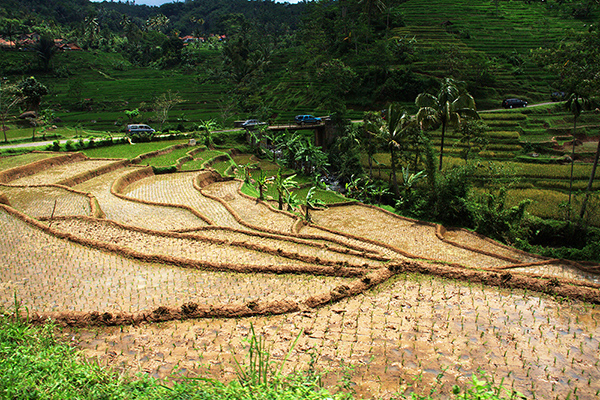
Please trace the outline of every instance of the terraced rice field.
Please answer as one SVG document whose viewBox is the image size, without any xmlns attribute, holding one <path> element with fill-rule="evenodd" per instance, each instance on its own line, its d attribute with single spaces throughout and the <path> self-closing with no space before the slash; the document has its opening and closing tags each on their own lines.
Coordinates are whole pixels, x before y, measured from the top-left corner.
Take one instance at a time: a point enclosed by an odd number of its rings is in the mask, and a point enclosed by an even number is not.
<svg viewBox="0 0 600 400">
<path fill-rule="evenodd" d="M 91 159 L 74 163 L 70 163 L 49 168 L 32 175 L 11 181 L 11 184 L 16 185 L 23 185 L 23 186 L 51 184 L 57 183 L 85 172 L 92 170 L 114 163 L 114 160 L 95 160 Z"/>
<path fill-rule="evenodd" d="M 376 208 L 359 205 L 339 205 L 312 212 L 312 225 L 299 220 L 299 214 L 283 213 L 240 193 L 240 180 L 224 180 L 206 170 L 155 176 L 137 167 L 125 167 L 96 176 L 71 188 L 54 184 L 65 177 L 92 171 L 106 164 L 87 160 L 54 168 L 41 170 L 23 180 L 0 184 L 5 204 L 0 205 L 0 229 L 4 237 L 0 244 L 0 306 L 10 310 L 16 297 L 36 322 L 51 317 L 64 327 L 62 332 L 91 358 L 112 367 L 164 377 L 174 373 L 192 377 L 208 375 L 225 380 L 236 378 L 232 352 L 243 356 L 251 324 L 268 341 L 274 361 L 282 361 L 296 335 L 301 336 L 286 365 L 287 371 L 311 366 L 326 372 L 325 383 L 343 386 L 361 396 L 388 398 L 412 385 L 411 389 L 426 394 L 438 381 L 438 391 L 446 393 L 454 383 L 463 384 L 480 369 L 531 398 L 593 398 L 600 394 L 600 322 L 598 266 L 584 266 L 523 253 L 462 230 L 453 230 L 399 217 Z M 27 165 L 23 159 L 14 158 L 15 165 Z M 71 325 L 96 327 L 73 330 Z M 587 301 L 565 299 L 567 295 Z"/>
</svg>

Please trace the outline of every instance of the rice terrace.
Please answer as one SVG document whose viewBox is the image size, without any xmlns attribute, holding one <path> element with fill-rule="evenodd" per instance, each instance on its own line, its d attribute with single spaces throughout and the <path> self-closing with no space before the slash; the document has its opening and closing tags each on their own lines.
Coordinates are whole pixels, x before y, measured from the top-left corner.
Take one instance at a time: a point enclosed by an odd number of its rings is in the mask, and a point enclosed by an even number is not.
<svg viewBox="0 0 600 400">
<path fill-rule="evenodd" d="M 600 192 L 597 179 L 600 151 L 600 2 L 587 0 L 251 0 L 126 0 L 0 0 L 0 377 L 0 399 L 223 400 L 401 400 L 600 399 Z"/>
<path fill-rule="evenodd" d="M 278 210 L 275 202 L 261 201 L 242 192 L 243 180 L 218 173 L 209 162 L 214 153 L 201 146 L 166 143 L 163 150 L 128 159 L 93 159 L 81 153 L 36 152 L 1 159 L 0 211 L 2 268 L 1 305 L 6 309 L 14 308 L 16 298 L 33 322 L 56 321 L 65 337 L 97 363 L 133 373 L 140 372 L 159 378 L 212 376 L 225 381 L 236 378 L 234 354 L 243 355 L 251 329 L 265 339 L 274 360 L 285 361 L 286 370 L 313 368 L 325 373 L 324 383 L 367 397 L 391 398 L 405 388 L 421 393 L 469 382 L 473 374 L 484 372 L 529 398 L 596 398 L 600 392 L 599 339 L 600 265 L 545 258 L 513 249 L 468 231 L 404 218 L 374 206 L 344 201 L 312 212 L 310 224 L 297 213 Z M 182 148 L 194 160 L 203 161 L 204 168 L 155 175 L 148 161 Z"/>
</svg>

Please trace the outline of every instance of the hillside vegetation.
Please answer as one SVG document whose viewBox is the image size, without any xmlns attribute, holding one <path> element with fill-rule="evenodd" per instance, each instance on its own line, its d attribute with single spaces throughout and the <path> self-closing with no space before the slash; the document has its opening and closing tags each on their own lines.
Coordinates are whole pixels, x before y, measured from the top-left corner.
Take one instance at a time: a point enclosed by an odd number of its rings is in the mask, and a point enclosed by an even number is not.
<svg viewBox="0 0 600 400">
<path fill-rule="evenodd" d="M 64 151 L 83 147 L 83 138 L 120 135 L 128 123 L 148 123 L 158 131 L 195 136 L 209 146 L 237 146 L 263 157 L 280 158 L 281 165 L 313 175 L 332 175 L 351 198 L 385 205 L 405 215 L 485 230 L 489 219 L 513 219 L 494 232 L 482 232 L 511 244 L 531 241 L 541 222 L 523 227 L 524 209 L 536 216 L 571 222 L 577 214 L 584 225 L 599 225 L 593 173 L 599 123 L 593 99 L 597 92 L 596 56 L 598 7 L 591 2 L 569 1 L 399 1 L 319 1 L 291 5 L 268 2 L 189 1 L 148 8 L 127 3 L 57 2 L 52 10 L 43 2 L 28 0 L 21 4 L 6 3 L 0 10 L 0 35 L 18 44 L 2 48 L 1 68 L 7 140 L 26 141 L 33 137 L 70 138 L 79 143 L 61 147 Z M 214 133 L 220 128 L 230 128 L 236 120 L 255 118 L 274 124 L 289 124 L 297 114 L 331 116 L 331 131 L 320 150 L 309 139 L 314 133 L 308 130 L 284 135 L 269 134 L 271 149 L 247 148 L 242 135 Z M 426 124 L 416 116 L 418 95 L 436 93 L 447 79 L 472 98 L 482 124 L 475 126 L 450 121 L 447 130 L 438 115 Z M 380 112 L 393 102 L 403 105 L 406 116 L 400 139 L 383 137 L 394 130 Z M 36 102 L 24 101 L 11 108 L 6 107 L 30 74 L 40 84 Z M 587 100 L 575 116 L 571 102 L 531 107 L 533 103 L 548 102 L 553 91 Z M 520 97 L 531 105 L 523 110 L 497 111 L 503 98 Z M 83 50 L 53 51 L 44 38 L 79 45 Z M 376 113 L 377 130 L 358 123 L 368 111 Z M 15 118 L 33 103 L 38 110 L 37 120 Z M 33 44 L 18 39 L 24 34 L 39 33 L 39 42 Z M 444 205 L 443 190 L 448 190 L 449 204 Z M 439 171 L 433 171 L 434 159 L 439 157 Z M 229 163 L 219 165 L 220 170 L 229 171 Z M 582 257 L 596 259 L 592 250 Z"/>
</svg>

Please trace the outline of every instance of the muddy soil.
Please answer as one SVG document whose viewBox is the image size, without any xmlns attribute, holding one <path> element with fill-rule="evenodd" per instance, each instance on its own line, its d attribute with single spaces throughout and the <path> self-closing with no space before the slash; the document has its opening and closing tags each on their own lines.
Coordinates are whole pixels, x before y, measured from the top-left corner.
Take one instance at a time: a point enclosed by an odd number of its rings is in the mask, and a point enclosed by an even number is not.
<svg viewBox="0 0 600 400">
<path fill-rule="evenodd" d="M 225 381 L 235 379 L 236 370 L 232 354 L 242 360 L 247 353 L 247 339 L 251 326 L 266 339 L 276 366 L 280 365 L 296 336 L 301 336 L 283 370 L 289 371 L 314 367 L 325 374 L 324 383 L 332 387 L 338 384 L 364 398 L 376 396 L 387 399 L 409 387 L 418 393 L 428 393 L 433 386 L 441 393 L 448 393 L 453 384 L 465 385 L 474 373 L 485 372 L 497 382 L 504 380 L 504 387 L 520 391 L 528 397 L 565 399 L 569 394 L 589 399 L 597 397 L 600 389 L 599 338 L 600 309 L 596 306 L 574 301 L 561 300 L 531 292 L 496 288 L 420 275 L 400 275 L 377 288 L 362 294 L 319 309 L 266 317 L 180 321 L 118 328 L 66 329 L 61 333 L 90 358 L 104 365 L 131 372 L 138 372 L 161 378 L 210 376 Z"/>
<path fill-rule="evenodd" d="M 274 362 L 282 362 L 296 336 L 301 335 L 283 371 L 313 367 L 325 375 L 325 383 L 368 397 L 390 398 L 402 390 L 446 392 L 454 383 L 464 384 L 479 370 L 530 398 L 596 398 L 600 393 L 600 311 L 599 266 L 584 266 L 564 260 L 550 260 L 515 250 L 468 232 L 401 218 L 375 208 L 357 205 L 333 207 L 312 213 L 313 224 L 300 224 L 298 219 L 240 194 L 240 181 L 208 182 L 198 185 L 198 172 L 132 178 L 115 194 L 113 183 L 140 171 L 129 166 L 98 175 L 93 168 L 106 168 L 106 161 L 85 160 L 38 171 L 0 188 L 11 207 L 0 206 L 0 229 L 7 239 L 0 242 L 0 306 L 12 307 L 15 293 L 37 322 L 51 316 L 64 325 L 86 324 L 86 328 L 62 328 L 62 334 L 90 358 L 110 367 L 172 379 L 207 375 L 222 380 L 236 379 L 232 353 L 243 359 L 251 326 L 268 340 Z M 48 184 L 74 176 L 90 176 L 71 191 Z M 97 202 L 106 221 L 87 217 Z M 47 216 L 55 199 L 64 203 L 51 220 Z"/>
</svg>

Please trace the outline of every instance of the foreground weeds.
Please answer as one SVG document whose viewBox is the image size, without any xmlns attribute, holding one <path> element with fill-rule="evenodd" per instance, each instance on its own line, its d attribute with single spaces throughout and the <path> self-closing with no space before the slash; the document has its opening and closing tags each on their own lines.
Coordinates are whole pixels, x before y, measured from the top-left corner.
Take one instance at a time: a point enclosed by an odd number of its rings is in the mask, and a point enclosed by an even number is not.
<svg viewBox="0 0 600 400">
<path fill-rule="evenodd" d="M 56 340 L 54 334 L 55 327 L 51 324 L 40 327 L 31 326 L 21 320 L 14 320 L 5 315 L 0 315 L 0 399 L 139 399 L 209 399 L 213 400 L 226 399 L 342 399 L 348 396 L 344 394 L 333 395 L 317 385 L 318 377 L 310 377 L 300 374 L 252 383 L 235 381 L 228 384 L 224 384 L 208 379 L 186 379 L 180 382 L 167 382 L 141 375 L 134 378 L 128 376 L 117 374 L 96 364 L 84 361 L 73 348 Z"/>
<path fill-rule="evenodd" d="M 351 394 L 341 392 L 333 394 L 321 386 L 321 377 L 313 371 L 296 372 L 286 376 L 280 374 L 281 370 L 273 371 L 264 342 L 253 333 L 249 339 L 250 351 L 245 364 L 238 364 L 239 380 L 225 384 L 211 379 L 200 378 L 177 380 L 160 380 L 141 374 L 135 377 L 119 374 L 93 363 L 85 361 L 75 349 L 55 338 L 55 327 L 52 323 L 41 326 L 31 326 L 24 320 L 0 313 L 0 398 L 7 399 L 202 399 L 218 400 L 223 399 L 318 400 L 331 400 L 354 399 Z M 474 375 L 470 387 L 463 390 L 457 386 L 452 388 L 453 399 L 508 399 L 521 398 L 519 394 L 491 384 L 486 380 L 480 380 Z M 425 396 L 405 392 L 395 399 L 429 399 L 448 398 L 448 394 L 432 394 Z M 264 374 L 268 370 L 274 374 Z"/>
</svg>

